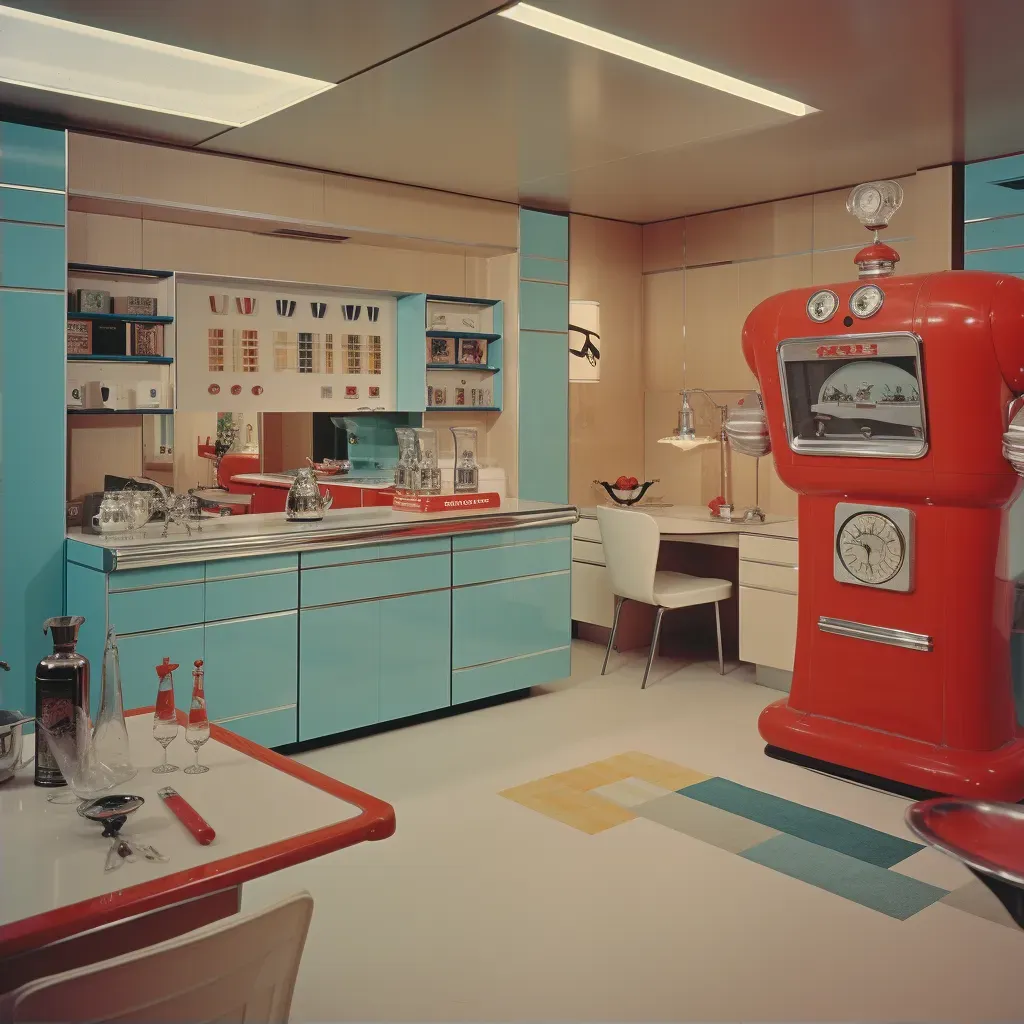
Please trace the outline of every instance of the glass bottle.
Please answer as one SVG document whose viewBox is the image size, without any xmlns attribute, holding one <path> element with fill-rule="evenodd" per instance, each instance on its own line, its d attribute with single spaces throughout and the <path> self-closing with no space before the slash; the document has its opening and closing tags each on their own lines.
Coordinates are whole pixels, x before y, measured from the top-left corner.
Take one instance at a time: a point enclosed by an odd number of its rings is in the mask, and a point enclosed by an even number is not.
<svg viewBox="0 0 1024 1024">
<path fill-rule="evenodd" d="M 210 727 L 207 712 L 204 688 L 203 660 L 196 660 L 194 664 L 193 677 L 193 687 L 185 736 L 186 742 L 193 747 L 195 754 L 195 762 L 183 770 L 188 775 L 206 773 L 210 768 L 199 764 L 199 748 L 210 738 Z"/>
<path fill-rule="evenodd" d="M 414 428 L 418 452 L 418 468 L 419 474 L 418 493 L 425 494 L 441 494 L 441 475 L 438 460 L 438 442 L 437 431 L 431 428 Z"/>
<path fill-rule="evenodd" d="M 75 708 L 81 709 L 88 717 L 90 668 L 89 661 L 75 650 L 79 628 L 86 620 L 81 616 L 61 616 L 47 619 L 43 625 L 43 633 L 50 632 L 54 648 L 53 653 L 43 658 L 36 667 L 36 721 L 44 728 L 57 735 L 75 734 L 77 718 Z M 34 779 L 36 786 L 59 787 L 67 785 L 59 764 L 48 747 L 45 733 L 39 730 L 37 734 Z"/>
<path fill-rule="evenodd" d="M 479 468 L 477 457 L 478 432 L 476 428 L 452 427 L 450 429 L 453 435 L 455 456 L 454 465 L 454 493 L 475 493 L 479 491 Z"/>
<path fill-rule="evenodd" d="M 123 701 L 116 634 L 113 626 L 109 626 L 103 656 L 100 705 L 92 737 L 93 755 L 98 762 L 105 766 L 115 786 L 134 777 L 137 771 L 131 760 L 129 740 L 123 712 Z"/>
<path fill-rule="evenodd" d="M 159 681 L 153 723 L 153 736 L 163 749 L 162 763 L 152 769 L 154 773 L 163 774 L 178 771 L 178 766 L 168 763 L 167 748 L 178 733 L 179 725 L 176 713 L 173 673 L 179 666 L 170 662 L 169 657 L 164 657 L 161 664 L 155 668 Z"/>
<path fill-rule="evenodd" d="M 400 492 L 407 492 L 413 489 L 411 483 L 413 463 L 415 456 L 415 435 L 412 427 L 396 427 L 395 429 L 399 451 L 399 455 L 395 470 L 395 489 Z"/>
</svg>

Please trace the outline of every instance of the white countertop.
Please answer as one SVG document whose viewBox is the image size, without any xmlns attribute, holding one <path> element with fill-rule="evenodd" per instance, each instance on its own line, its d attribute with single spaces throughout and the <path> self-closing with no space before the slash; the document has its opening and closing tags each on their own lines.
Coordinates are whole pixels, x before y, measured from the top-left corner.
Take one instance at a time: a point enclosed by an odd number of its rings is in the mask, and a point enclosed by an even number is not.
<svg viewBox="0 0 1024 1024">
<path fill-rule="evenodd" d="M 741 521 L 728 522 L 712 518 L 706 506 L 690 506 L 678 505 L 662 506 L 641 504 L 629 507 L 635 511 L 644 513 L 655 519 L 663 535 L 688 535 L 745 534 L 796 539 L 798 535 L 798 524 L 795 518 L 768 514 L 764 523 Z M 596 507 L 580 508 L 580 518 L 596 519 Z"/>
</svg>

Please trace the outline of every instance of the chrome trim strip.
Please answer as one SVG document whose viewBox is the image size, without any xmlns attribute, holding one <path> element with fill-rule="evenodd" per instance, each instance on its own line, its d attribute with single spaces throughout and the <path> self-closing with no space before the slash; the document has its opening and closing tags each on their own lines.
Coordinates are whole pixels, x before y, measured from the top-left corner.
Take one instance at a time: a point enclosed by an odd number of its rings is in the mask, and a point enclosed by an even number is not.
<svg viewBox="0 0 1024 1024">
<path fill-rule="evenodd" d="M 496 659 L 491 661 L 453 669 L 453 675 L 458 672 L 470 671 L 475 669 L 492 665 L 523 660 L 550 653 L 556 653 L 565 650 L 570 649 L 569 645 L 563 645 L 558 647 L 543 650 L 503 659 Z"/>
<path fill-rule="evenodd" d="M 172 581 L 164 583 L 155 583 L 141 586 L 112 588 L 111 584 L 113 580 L 108 581 L 108 593 L 112 595 L 117 594 L 169 589 L 186 586 L 193 586 L 197 584 L 203 584 L 206 582 L 203 576 L 195 579 Z"/>
<path fill-rule="evenodd" d="M 854 639 L 859 639 L 924 652 L 931 652 L 933 648 L 933 638 L 928 635 L 895 628 L 878 626 L 825 616 L 819 616 L 818 627 L 820 631 Z"/>
<path fill-rule="evenodd" d="M 591 561 L 587 559 L 575 558 L 575 557 L 571 560 L 575 563 L 607 568 L 606 563 Z"/>
<path fill-rule="evenodd" d="M 228 717 L 215 720 L 211 723 L 221 725 L 241 720 L 248 718 L 284 710 L 291 710 L 297 708 L 297 703 L 285 705 L 275 707 Z"/>
<path fill-rule="evenodd" d="M 494 550 L 498 550 L 510 548 L 517 548 L 524 545 L 517 544 L 491 545 L 483 544 L 479 546 L 453 549 L 452 553 L 453 555 L 479 551 Z M 572 538 L 566 537 L 557 537 L 540 540 L 529 541 L 529 546 L 534 547 L 546 544 L 562 544 Z"/>
<path fill-rule="evenodd" d="M 210 625 L 237 621 L 244 618 L 247 621 L 280 617 L 296 614 L 298 609 L 296 605 L 292 607 L 272 612 L 260 613 L 250 615 L 240 616 L 234 615 L 227 618 L 215 620 L 205 620 L 205 625 Z"/>
<path fill-rule="evenodd" d="M 19 191 L 26 191 L 59 195 L 66 195 L 66 189 L 56 189 L 34 186 L 0 182 L 0 189 L 9 189 Z"/>
<path fill-rule="evenodd" d="M 234 580 L 264 576 L 278 575 L 288 573 L 293 573 L 299 571 L 299 565 L 293 567 L 268 570 L 264 572 L 247 572 L 224 576 L 206 577 L 205 583 L 215 583 L 223 581 Z M 132 589 L 150 589 L 148 588 L 129 588 Z"/>
<path fill-rule="evenodd" d="M 333 601 L 321 604 L 303 604 L 300 599 L 298 612 L 320 609 L 346 606 L 357 604 L 375 602 L 422 594 L 446 592 L 451 589 L 447 584 L 439 586 L 430 586 L 424 589 L 409 592 L 391 593 L 342 601 Z"/>
<path fill-rule="evenodd" d="M 796 591 L 788 591 L 756 584 L 752 584 L 740 581 L 739 586 L 741 590 L 744 589 L 761 591 L 793 597 L 797 596 Z"/>
<path fill-rule="evenodd" d="M 173 541 L 155 538 L 152 543 L 124 548 L 95 545 L 103 550 L 105 563 L 109 560 L 109 571 L 246 557 L 264 554 L 320 551 L 376 543 L 386 538 L 425 539 L 474 532 L 488 532 L 575 523 L 580 516 L 575 506 L 566 506 L 549 510 L 504 513 L 462 512 L 452 519 L 356 526 L 342 525 L 297 536 L 288 533 L 288 524 L 282 522 L 281 533 L 250 537 L 218 538 L 212 535 Z M 444 526 L 443 534 L 436 528 Z"/>
</svg>

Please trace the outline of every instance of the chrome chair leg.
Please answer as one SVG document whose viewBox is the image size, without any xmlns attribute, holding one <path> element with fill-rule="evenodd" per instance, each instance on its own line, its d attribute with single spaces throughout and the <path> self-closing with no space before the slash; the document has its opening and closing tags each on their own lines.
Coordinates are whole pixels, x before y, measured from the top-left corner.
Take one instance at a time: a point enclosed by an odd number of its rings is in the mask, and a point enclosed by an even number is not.
<svg viewBox="0 0 1024 1024">
<path fill-rule="evenodd" d="M 714 602 L 716 624 L 717 642 L 719 669 L 719 674 L 724 675 L 724 664 L 720 615 L 719 606 L 719 602 Z"/>
<path fill-rule="evenodd" d="M 616 601 L 613 619 L 613 624 L 606 649 L 601 675 L 605 674 L 610 654 L 614 644 L 620 613 L 624 598 L 616 596 Z"/>
<path fill-rule="evenodd" d="M 642 689 L 646 688 L 647 679 L 656 653 L 664 608 L 659 606 L 657 610 L 650 650 L 642 681 Z"/>
</svg>

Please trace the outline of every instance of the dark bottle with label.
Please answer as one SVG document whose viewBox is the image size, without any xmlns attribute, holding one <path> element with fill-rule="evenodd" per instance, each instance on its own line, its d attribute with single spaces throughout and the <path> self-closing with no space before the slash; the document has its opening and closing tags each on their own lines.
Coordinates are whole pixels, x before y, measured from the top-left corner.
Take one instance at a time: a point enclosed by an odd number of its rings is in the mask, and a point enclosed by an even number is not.
<svg viewBox="0 0 1024 1024">
<path fill-rule="evenodd" d="M 79 628 L 86 620 L 81 616 L 63 616 L 47 619 L 43 626 L 44 633 L 50 631 L 55 651 L 39 662 L 36 671 L 36 722 L 53 731 L 74 733 L 76 726 L 76 708 L 82 708 L 88 715 L 90 670 L 89 660 L 75 651 Z M 37 728 L 36 732 L 35 785 L 53 787 L 67 785 L 58 763 L 49 749 L 45 735 Z"/>
</svg>

